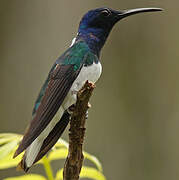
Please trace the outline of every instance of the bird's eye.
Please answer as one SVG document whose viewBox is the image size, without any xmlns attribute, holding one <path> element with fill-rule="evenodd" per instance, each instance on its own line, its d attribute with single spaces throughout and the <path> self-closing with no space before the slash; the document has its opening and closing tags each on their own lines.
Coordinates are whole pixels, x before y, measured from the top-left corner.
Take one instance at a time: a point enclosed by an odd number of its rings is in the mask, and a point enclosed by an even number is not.
<svg viewBox="0 0 179 180">
<path fill-rule="evenodd" d="M 101 13 L 101 16 L 102 14 L 105 18 L 106 17 L 110 15 L 110 12 L 107 10 L 103 10 Z"/>
</svg>

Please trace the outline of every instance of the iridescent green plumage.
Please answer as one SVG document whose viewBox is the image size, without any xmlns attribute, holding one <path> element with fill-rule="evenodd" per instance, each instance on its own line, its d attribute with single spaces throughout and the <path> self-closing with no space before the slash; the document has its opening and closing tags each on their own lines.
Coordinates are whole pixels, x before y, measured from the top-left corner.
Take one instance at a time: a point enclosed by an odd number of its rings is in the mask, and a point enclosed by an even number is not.
<svg viewBox="0 0 179 180">
<path fill-rule="evenodd" d="M 74 69 L 74 71 L 76 71 L 80 69 L 82 65 L 87 66 L 88 66 L 94 63 L 93 62 L 97 63 L 98 61 L 98 60 L 97 56 L 92 53 L 87 44 L 83 41 L 80 41 L 76 43 L 63 54 L 60 56 L 52 67 L 46 80 L 43 86 L 42 87 L 35 104 L 32 115 L 34 115 L 39 106 L 42 99 L 45 93 L 47 87 L 50 80 L 50 76 L 53 72 L 58 64 L 63 66 L 68 65 L 73 65 Z"/>
<path fill-rule="evenodd" d="M 83 63 L 86 66 L 93 64 L 93 62 L 96 62 L 96 64 L 98 60 L 97 56 L 92 53 L 87 44 L 83 41 L 80 41 L 76 43 L 63 54 L 56 62 L 57 64 L 64 65 L 74 65 L 74 69 L 75 71 L 79 69 Z"/>
</svg>

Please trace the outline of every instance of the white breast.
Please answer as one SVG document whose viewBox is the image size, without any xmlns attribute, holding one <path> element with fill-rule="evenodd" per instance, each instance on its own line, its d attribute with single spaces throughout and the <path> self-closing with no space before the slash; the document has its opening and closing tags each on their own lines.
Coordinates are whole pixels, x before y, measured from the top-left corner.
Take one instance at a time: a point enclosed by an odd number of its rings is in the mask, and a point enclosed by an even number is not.
<svg viewBox="0 0 179 180">
<path fill-rule="evenodd" d="M 84 83 L 88 80 L 94 83 L 98 80 L 100 76 L 102 71 L 102 67 L 100 61 L 98 64 L 94 63 L 92 65 L 88 66 L 83 66 L 77 78 L 74 82 L 72 88 L 72 89 L 77 91 L 80 90 Z"/>
<path fill-rule="evenodd" d="M 77 93 L 82 87 L 87 80 L 92 82 L 94 83 L 98 80 L 100 76 L 102 71 L 102 67 L 100 62 L 96 63 L 98 64 L 94 63 L 89 66 L 83 66 L 77 78 L 74 82 L 63 104 L 64 109 L 66 109 L 70 106 L 76 102 L 76 95 Z"/>
</svg>

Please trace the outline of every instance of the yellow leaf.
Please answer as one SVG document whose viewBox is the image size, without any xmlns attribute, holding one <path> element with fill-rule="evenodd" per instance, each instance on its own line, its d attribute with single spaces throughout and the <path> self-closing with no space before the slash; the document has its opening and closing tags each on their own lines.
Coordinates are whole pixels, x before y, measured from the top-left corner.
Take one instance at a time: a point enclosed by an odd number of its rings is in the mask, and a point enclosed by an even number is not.
<svg viewBox="0 0 179 180">
<path fill-rule="evenodd" d="M 8 133 L 0 133 L 0 145 L 10 142 L 16 140 L 18 143 L 22 137 L 21 135 Z"/>
<path fill-rule="evenodd" d="M 5 169 L 17 166 L 17 165 L 20 161 L 23 155 L 23 153 L 22 153 L 17 157 L 14 159 L 13 158 L 13 154 L 14 156 L 15 148 L 14 150 L 10 152 L 7 156 L 0 160 L 0 169 Z"/>
<path fill-rule="evenodd" d="M 13 159 L 13 156 L 18 144 L 22 137 L 21 135 L 10 133 L 0 133 L 0 143 L 4 145 L 1 145 L 0 148 L 0 169 L 4 169 L 12 167 L 17 166 L 17 165 L 20 161 L 22 157 L 22 155 L 20 155 L 15 159 Z"/>
<path fill-rule="evenodd" d="M 65 159 L 67 157 L 68 151 L 66 148 L 60 148 L 58 149 L 54 149 L 51 151 L 50 152 L 48 156 L 49 161 L 50 160 Z"/>
<path fill-rule="evenodd" d="M 85 166 L 83 166 L 80 174 L 80 178 L 87 178 L 95 180 L 106 180 L 105 176 L 100 172 L 94 168 L 89 167 Z M 61 169 L 61 170 L 57 172 L 55 180 L 63 180 L 63 169 Z"/>
<path fill-rule="evenodd" d="M 0 133 L 0 138 L 5 137 L 9 137 L 20 136 L 21 138 L 21 135 L 13 133 Z"/>
<path fill-rule="evenodd" d="M 17 145 L 17 141 L 14 141 L 10 142 L 0 147 L 0 160 L 7 156 L 13 149 L 14 151 L 14 149 Z"/>
<path fill-rule="evenodd" d="M 14 137 L 2 137 L 4 138 L 0 138 L 0 145 L 7 143 L 14 140 Z"/>
<path fill-rule="evenodd" d="M 29 174 L 27 175 L 15 177 L 11 177 L 3 179 L 5 180 L 46 180 L 46 178 L 40 175 L 36 174 Z"/>
<path fill-rule="evenodd" d="M 55 180 L 63 180 L 63 168 L 61 169 L 58 171 L 57 171 L 56 175 Z"/>
<path fill-rule="evenodd" d="M 80 176 L 82 178 L 87 178 L 97 180 L 106 180 L 105 176 L 100 172 L 94 168 L 83 166 L 81 171 Z"/>
<path fill-rule="evenodd" d="M 64 140 L 60 138 L 57 142 L 55 146 L 58 147 L 63 147 L 61 146 L 68 148 L 69 146 L 69 144 Z"/>
<path fill-rule="evenodd" d="M 83 152 L 84 156 L 84 158 L 88 159 L 89 160 L 96 165 L 96 166 L 101 173 L 103 171 L 102 166 L 98 159 L 94 156 L 86 152 Z"/>
</svg>

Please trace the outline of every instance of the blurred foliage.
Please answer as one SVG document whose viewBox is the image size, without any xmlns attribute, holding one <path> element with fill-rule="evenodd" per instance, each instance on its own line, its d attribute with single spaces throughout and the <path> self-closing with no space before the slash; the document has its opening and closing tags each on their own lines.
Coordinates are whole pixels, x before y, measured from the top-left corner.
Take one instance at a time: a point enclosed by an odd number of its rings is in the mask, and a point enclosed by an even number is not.
<svg viewBox="0 0 179 180">
<path fill-rule="evenodd" d="M 59 140 L 49 153 L 40 160 L 37 164 L 39 164 L 43 165 L 46 172 L 46 174 L 48 178 L 46 178 L 43 176 L 36 174 L 29 174 L 21 176 L 15 177 L 6 178 L 3 180 L 55 180 L 59 179 L 62 180 L 63 178 L 63 168 L 62 168 L 56 172 L 55 178 L 52 171 L 51 162 L 54 160 L 64 159 L 67 157 L 68 151 L 68 143 L 61 139 L 59 139 Z M 0 169 L 6 169 L 8 168 L 17 166 L 19 162 L 23 155 L 23 153 L 18 156 L 17 158 L 13 159 L 13 155 L 22 137 L 22 136 L 18 134 L 17 134 L 4 133 L 0 134 Z M 98 159 L 94 156 L 86 152 L 82 152 L 84 153 L 84 159 L 91 161 L 96 167 L 91 167 L 83 166 L 80 175 L 81 178 L 87 178 L 97 180 L 106 180 L 106 179 L 103 174 L 102 166 Z"/>
</svg>

